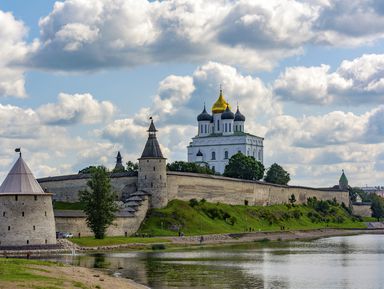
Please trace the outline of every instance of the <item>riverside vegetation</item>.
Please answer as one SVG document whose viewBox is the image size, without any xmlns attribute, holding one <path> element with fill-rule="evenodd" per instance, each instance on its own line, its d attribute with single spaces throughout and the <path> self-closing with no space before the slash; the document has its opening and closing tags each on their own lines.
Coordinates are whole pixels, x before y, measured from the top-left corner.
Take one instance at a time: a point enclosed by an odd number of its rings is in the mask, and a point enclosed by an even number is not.
<svg viewBox="0 0 384 289">
<path fill-rule="evenodd" d="M 328 228 L 365 228 L 366 226 L 361 218 L 352 215 L 350 209 L 343 204 L 338 204 L 335 200 L 329 201 L 318 200 L 315 198 L 309 198 L 306 204 L 295 205 L 293 200 L 288 204 L 264 206 L 229 205 L 227 204 L 206 202 L 204 199 L 200 200 L 192 199 L 188 202 L 179 200 L 172 200 L 164 209 L 151 209 L 138 232 L 139 235 L 143 234 L 151 236 L 174 236 L 182 233 L 186 235 L 214 234 L 227 233 L 234 233 L 254 231 L 270 231 Z"/>
</svg>

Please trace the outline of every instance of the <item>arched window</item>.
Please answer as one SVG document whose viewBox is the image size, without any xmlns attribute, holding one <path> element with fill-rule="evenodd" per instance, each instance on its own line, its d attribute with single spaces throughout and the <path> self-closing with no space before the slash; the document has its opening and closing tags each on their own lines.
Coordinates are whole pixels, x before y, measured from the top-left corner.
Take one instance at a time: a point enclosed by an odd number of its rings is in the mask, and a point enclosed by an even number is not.
<svg viewBox="0 0 384 289">
<path fill-rule="evenodd" d="M 200 128 L 200 133 L 203 133 L 203 125 L 201 123 Z"/>
<path fill-rule="evenodd" d="M 220 128 L 220 124 L 218 119 L 217 121 L 217 129 L 219 132 Z"/>
<path fill-rule="evenodd" d="M 258 153 L 258 160 L 261 161 L 262 160 L 261 155 L 261 150 L 259 150 Z"/>
<path fill-rule="evenodd" d="M 214 151 L 212 153 L 212 158 L 210 159 L 215 160 L 216 159 L 216 155 Z"/>
<path fill-rule="evenodd" d="M 227 132 L 227 123 L 225 123 L 225 132 Z"/>
<path fill-rule="evenodd" d="M 231 132 L 231 123 L 229 123 L 229 132 Z"/>
<path fill-rule="evenodd" d="M 225 151 L 224 155 L 224 159 L 228 159 L 229 158 L 228 155 L 228 151 Z"/>
</svg>

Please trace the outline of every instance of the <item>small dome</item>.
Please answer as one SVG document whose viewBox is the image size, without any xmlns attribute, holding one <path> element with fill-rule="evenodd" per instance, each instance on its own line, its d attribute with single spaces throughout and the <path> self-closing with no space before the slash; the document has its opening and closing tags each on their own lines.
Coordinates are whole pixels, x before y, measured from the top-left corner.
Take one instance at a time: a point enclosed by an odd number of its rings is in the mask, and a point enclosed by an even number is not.
<svg viewBox="0 0 384 289">
<path fill-rule="evenodd" d="M 229 106 L 227 106 L 226 110 L 222 113 L 221 117 L 222 121 L 224 119 L 234 119 L 235 117 L 234 113 L 229 109 Z"/>
<path fill-rule="evenodd" d="M 236 110 L 234 121 L 240 121 L 244 122 L 245 120 L 245 116 L 239 111 L 239 107 L 237 107 L 237 112 Z"/>
<path fill-rule="evenodd" d="M 212 116 L 208 113 L 207 112 L 204 104 L 204 109 L 201 114 L 198 115 L 197 120 L 200 121 L 212 121 Z"/>
<path fill-rule="evenodd" d="M 200 149 L 196 155 L 197 156 L 203 156 L 202 151 L 201 153 Z"/>
<path fill-rule="evenodd" d="M 226 107 L 230 106 L 229 105 L 224 98 L 222 91 L 221 89 L 219 97 L 213 105 L 212 108 L 212 113 L 221 113 L 225 111 Z"/>
</svg>

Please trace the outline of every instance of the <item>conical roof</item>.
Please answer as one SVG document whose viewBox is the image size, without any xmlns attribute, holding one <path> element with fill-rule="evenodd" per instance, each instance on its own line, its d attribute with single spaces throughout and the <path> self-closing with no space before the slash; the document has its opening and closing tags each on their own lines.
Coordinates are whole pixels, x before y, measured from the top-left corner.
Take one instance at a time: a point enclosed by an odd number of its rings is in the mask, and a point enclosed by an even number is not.
<svg viewBox="0 0 384 289">
<path fill-rule="evenodd" d="M 156 137 L 156 131 L 157 131 L 155 127 L 152 119 L 151 118 L 151 123 L 149 129 L 148 128 L 149 135 L 141 157 L 142 158 L 164 158 L 161 151 L 159 144 Z"/>
<path fill-rule="evenodd" d="M 0 187 L 0 194 L 30 194 L 34 195 L 39 194 L 45 194 L 38 182 L 36 180 L 31 171 L 20 155 L 19 159 L 15 163 Z"/>
</svg>

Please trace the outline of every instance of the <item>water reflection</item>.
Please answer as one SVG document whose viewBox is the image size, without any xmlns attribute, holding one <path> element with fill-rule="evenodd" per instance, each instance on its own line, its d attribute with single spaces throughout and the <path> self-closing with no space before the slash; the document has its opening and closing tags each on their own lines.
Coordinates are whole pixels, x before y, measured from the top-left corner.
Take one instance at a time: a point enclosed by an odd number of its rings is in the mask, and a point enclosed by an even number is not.
<svg viewBox="0 0 384 289">
<path fill-rule="evenodd" d="M 384 250 L 384 235 L 363 235 L 359 236 L 329 238 L 303 242 L 258 243 L 202 249 L 185 250 L 165 252 L 126 252 L 73 256 L 61 256 L 55 259 L 85 267 L 108 268 L 111 273 L 118 272 L 123 277 L 129 278 L 153 288 L 260 288 L 265 289 L 280 288 L 284 289 L 295 288 L 343 288 L 354 289 L 360 288 L 371 289 L 384 288 L 384 278 L 379 271 L 384 264 L 383 258 Z"/>
</svg>

